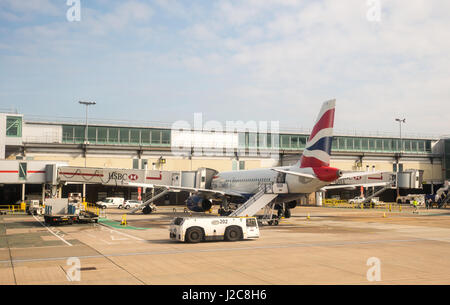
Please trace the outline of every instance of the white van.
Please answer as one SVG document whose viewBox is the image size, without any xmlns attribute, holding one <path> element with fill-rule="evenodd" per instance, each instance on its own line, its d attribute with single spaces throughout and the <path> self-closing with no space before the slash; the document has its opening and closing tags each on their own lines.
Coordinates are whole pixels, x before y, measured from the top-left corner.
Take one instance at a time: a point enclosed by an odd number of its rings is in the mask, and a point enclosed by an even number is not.
<svg viewBox="0 0 450 305">
<path fill-rule="evenodd" d="M 103 200 L 96 202 L 96 205 L 104 209 L 108 208 L 115 207 L 123 206 L 124 202 L 124 198 L 114 197 L 108 197 Z"/>
</svg>

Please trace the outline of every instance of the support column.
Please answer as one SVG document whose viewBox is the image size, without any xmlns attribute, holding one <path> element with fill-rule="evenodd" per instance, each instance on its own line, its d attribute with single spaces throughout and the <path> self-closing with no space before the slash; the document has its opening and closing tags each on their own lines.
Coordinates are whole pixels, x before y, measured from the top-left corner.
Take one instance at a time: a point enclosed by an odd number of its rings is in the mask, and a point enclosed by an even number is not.
<svg viewBox="0 0 450 305">
<path fill-rule="evenodd" d="M 323 192 L 317 192 L 315 193 L 316 205 L 318 206 L 322 206 L 323 202 Z"/>
<path fill-rule="evenodd" d="M 25 188 L 26 184 L 24 182 L 22 185 L 22 197 L 21 199 L 23 203 L 25 201 L 25 197 L 26 187 Z"/>
<path fill-rule="evenodd" d="M 42 204 L 44 204 L 45 198 L 45 186 L 47 185 L 43 184 L 42 185 Z"/>
<path fill-rule="evenodd" d="M 58 189 L 57 185 L 51 185 L 51 198 L 57 198 L 57 195 Z"/>
</svg>

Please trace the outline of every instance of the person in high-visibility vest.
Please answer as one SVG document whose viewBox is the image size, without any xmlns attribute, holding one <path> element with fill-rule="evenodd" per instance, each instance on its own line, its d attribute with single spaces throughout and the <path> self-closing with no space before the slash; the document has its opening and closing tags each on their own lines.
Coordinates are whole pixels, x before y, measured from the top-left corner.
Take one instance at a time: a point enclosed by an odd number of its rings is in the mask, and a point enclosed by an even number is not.
<svg viewBox="0 0 450 305">
<path fill-rule="evenodd" d="M 414 199 L 413 202 L 414 207 L 414 211 L 412 212 L 417 213 L 418 211 L 418 203 L 416 199 Z"/>
</svg>

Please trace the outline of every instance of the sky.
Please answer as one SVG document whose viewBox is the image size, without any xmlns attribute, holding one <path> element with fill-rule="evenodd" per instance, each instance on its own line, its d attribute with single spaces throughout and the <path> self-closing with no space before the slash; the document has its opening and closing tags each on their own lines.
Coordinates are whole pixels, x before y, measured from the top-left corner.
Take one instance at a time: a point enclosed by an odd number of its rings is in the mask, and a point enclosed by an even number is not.
<svg viewBox="0 0 450 305">
<path fill-rule="evenodd" d="M 450 135 L 450 17 L 450 0 L 240 0 L 156 0 L 150 1 L 80 0 L 80 20 L 68 21 L 67 12 L 74 7 L 76 0 L 0 0 L 0 108 L 15 108 L 24 115 L 84 118 L 85 111 L 78 100 L 96 101 L 96 105 L 89 109 L 90 118 L 128 121 L 173 122 L 180 120 L 193 121 L 194 113 L 203 113 L 203 121 L 278 121 L 282 128 L 312 128 L 322 102 L 336 98 L 335 130 L 345 132 L 384 132 L 398 134 L 399 126 L 394 118 L 407 118 L 402 127 L 404 134 L 436 135 Z"/>
</svg>

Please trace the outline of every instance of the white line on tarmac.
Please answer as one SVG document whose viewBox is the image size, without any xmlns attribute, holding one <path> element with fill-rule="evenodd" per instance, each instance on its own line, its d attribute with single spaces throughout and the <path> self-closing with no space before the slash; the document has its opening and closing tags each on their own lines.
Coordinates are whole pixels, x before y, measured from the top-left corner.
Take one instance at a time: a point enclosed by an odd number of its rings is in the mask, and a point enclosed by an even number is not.
<svg viewBox="0 0 450 305">
<path fill-rule="evenodd" d="M 51 230 L 34 215 L 33 216 L 34 218 L 51 233 L 55 236 L 59 238 L 62 241 L 69 246 L 73 246 L 72 244 L 68 242 L 60 236 L 56 234 Z"/>
</svg>

